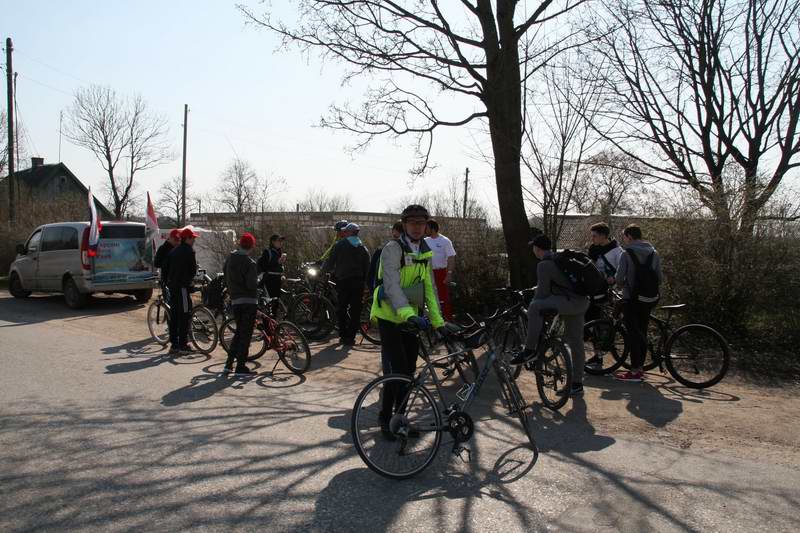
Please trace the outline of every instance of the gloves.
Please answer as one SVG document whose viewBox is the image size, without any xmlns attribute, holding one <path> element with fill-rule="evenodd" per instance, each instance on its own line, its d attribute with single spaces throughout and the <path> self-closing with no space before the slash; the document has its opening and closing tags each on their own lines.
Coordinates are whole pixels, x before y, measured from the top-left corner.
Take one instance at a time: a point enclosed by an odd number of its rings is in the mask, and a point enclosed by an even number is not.
<svg viewBox="0 0 800 533">
<path fill-rule="evenodd" d="M 431 326 L 431 322 L 425 317 L 415 316 L 411 316 L 406 322 L 410 324 L 420 330 L 428 330 Z"/>
</svg>

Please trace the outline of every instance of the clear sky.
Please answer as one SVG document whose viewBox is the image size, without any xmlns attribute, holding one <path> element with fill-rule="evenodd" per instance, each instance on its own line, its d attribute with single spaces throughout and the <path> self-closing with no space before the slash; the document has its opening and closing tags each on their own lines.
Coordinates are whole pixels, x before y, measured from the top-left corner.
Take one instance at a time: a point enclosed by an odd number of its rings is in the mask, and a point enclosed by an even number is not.
<svg viewBox="0 0 800 533">
<path fill-rule="evenodd" d="M 4 45 L 6 36 L 14 39 L 14 70 L 19 72 L 17 92 L 20 120 L 26 126 L 28 151 L 52 163 L 58 159 L 59 112 L 68 107 L 75 89 L 93 83 L 108 85 L 122 93 L 140 93 L 153 109 L 167 117 L 175 155 L 173 162 L 141 174 L 140 190 L 155 193 L 162 181 L 181 172 L 183 104 L 189 104 L 188 176 L 195 192 L 212 191 L 220 173 L 234 154 L 248 160 L 260 172 L 283 176 L 290 186 L 282 201 L 290 206 L 310 188 L 321 188 L 332 193 L 349 193 L 358 210 L 383 210 L 407 194 L 408 170 L 413 164 L 414 152 L 407 142 L 380 141 L 367 151 L 352 158 L 344 149 L 355 140 L 347 135 L 314 127 L 331 103 L 358 102 L 367 79 L 345 88 L 340 86 L 341 67 L 301 56 L 299 52 L 276 52 L 278 39 L 266 31 L 245 24 L 233 1 L 189 0 L 69 0 L 0 0 L 0 27 Z M 497 205 L 492 169 L 475 159 L 476 145 L 487 143 L 478 126 L 470 129 L 450 130 L 439 136 L 432 159 L 438 166 L 421 185 L 434 190 L 469 166 L 474 195 L 494 213 Z M 61 158 L 79 178 L 97 190 L 104 181 L 103 170 L 90 152 L 62 140 Z M 276 11 L 291 19 L 294 10 L 289 2 L 275 1 Z"/>
</svg>

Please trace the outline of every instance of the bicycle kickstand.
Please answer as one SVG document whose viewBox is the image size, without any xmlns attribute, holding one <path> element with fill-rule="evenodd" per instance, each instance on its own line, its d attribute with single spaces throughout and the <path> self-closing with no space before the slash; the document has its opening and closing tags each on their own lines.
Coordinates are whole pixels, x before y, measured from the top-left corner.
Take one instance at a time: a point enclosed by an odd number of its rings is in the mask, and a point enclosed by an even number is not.
<svg viewBox="0 0 800 533">
<path fill-rule="evenodd" d="M 471 462 L 471 450 L 468 448 L 454 444 L 452 451 L 453 455 L 457 456 L 463 463 L 467 463 Z M 464 455 L 467 455 L 465 460 Z"/>
</svg>

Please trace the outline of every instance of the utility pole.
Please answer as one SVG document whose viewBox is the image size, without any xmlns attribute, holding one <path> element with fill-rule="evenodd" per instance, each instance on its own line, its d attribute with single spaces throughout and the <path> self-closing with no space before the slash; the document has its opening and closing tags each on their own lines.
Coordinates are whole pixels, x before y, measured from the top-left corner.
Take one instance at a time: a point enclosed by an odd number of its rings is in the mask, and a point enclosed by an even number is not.
<svg viewBox="0 0 800 533">
<path fill-rule="evenodd" d="M 6 61 L 7 83 L 7 115 L 8 137 L 7 141 L 8 151 L 8 177 L 7 181 L 9 206 L 9 223 L 15 222 L 15 163 L 14 152 L 15 136 L 14 127 L 15 123 L 14 116 L 14 96 L 12 55 L 13 47 L 12 40 L 10 37 L 6 39 Z"/>
<path fill-rule="evenodd" d="M 182 171 L 182 190 L 181 213 L 181 226 L 186 226 L 186 166 L 187 148 L 188 104 L 185 104 L 184 109 L 183 136 L 183 148 Z"/>
<path fill-rule="evenodd" d="M 463 210 L 463 214 L 462 218 L 467 218 L 467 209 L 468 195 L 469 173 L 469 168 L 466 168 L 464 184 Z"/>
</svg>

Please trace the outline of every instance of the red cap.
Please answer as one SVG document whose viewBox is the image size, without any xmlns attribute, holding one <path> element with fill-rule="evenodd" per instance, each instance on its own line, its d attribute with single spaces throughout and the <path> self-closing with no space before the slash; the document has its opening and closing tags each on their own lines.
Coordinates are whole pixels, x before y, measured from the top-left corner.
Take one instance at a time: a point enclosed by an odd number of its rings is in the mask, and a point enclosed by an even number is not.
<svg viewBox="0 0 800 533">
<path fill-rule="evenodd" d="M 254 247 L 256 243 L 255 237 L 249 232 L 246 232 L 241 235 L 239 242 L 240 247 L 244 249 L 250 249 Z"/>
<path fill-rule="evenodd" d="M 179 239 L 180 237 L 181 232 L 180 229 L 174 228 L 176 229 L 172 229 L 169 233 L 169 236 L 170 238 Z"/>
<path fill-rule="evenodd" d="M 199 236 L 200 235 L 191 229 L 191 228 L 187 227 L 180 231 L 180 239 L 194 238 Z"/>
</svg>

